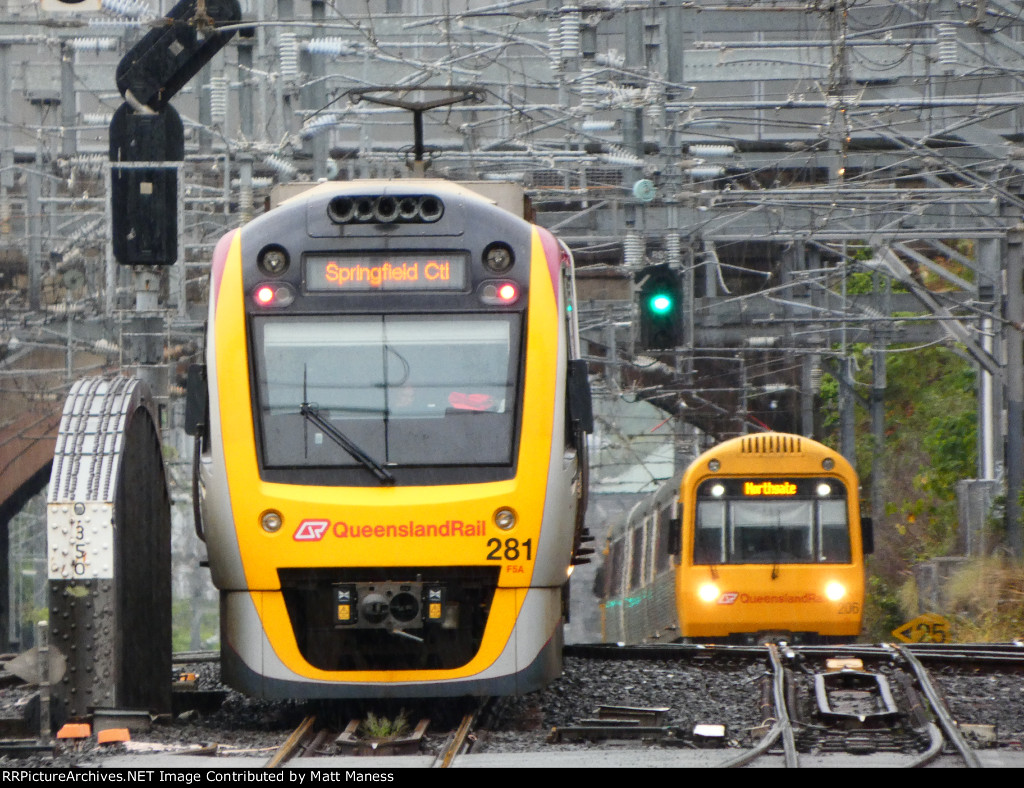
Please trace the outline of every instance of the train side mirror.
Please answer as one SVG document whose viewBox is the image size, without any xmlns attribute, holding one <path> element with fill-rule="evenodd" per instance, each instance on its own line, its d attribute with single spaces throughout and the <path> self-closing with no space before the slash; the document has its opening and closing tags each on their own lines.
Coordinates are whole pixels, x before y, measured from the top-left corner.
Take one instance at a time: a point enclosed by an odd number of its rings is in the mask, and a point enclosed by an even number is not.
<svg viewBox="0 0 1024 788">
<path fill-rule="evenodd" d="M 861 527 L 863 554 L 869 554 L 873 553 L 874 549 L 873 520 L 869 517 L 861 517 Z"/>
<path fill-rule="evenodd" d="M 568 365 L 568 378 L 567 382 L 569 418 L 574 428 L 585 433 L 593 433 L 594 425 L 591 391 L 588 378 L 588 366 L 585 359 L 570 359 Z"/>
<path fill-rule="evenodd" d="M 205 365 L 199 364 L 191 364 L 188 370 L 186 388 L 185 419 L 184 427 L 186 434 L 193 436 L 203 434 L 207 425 L 208 399 L 206 369 Z"/>
<path fill-rule="evenodd" d="M 682 519 L 681 517 L 672 518 L 669 522 L 669 530 L 667 544 L 667 552 L 671 555 L 681 557 L 682 541 L 681 525 Z"/>
</svg>

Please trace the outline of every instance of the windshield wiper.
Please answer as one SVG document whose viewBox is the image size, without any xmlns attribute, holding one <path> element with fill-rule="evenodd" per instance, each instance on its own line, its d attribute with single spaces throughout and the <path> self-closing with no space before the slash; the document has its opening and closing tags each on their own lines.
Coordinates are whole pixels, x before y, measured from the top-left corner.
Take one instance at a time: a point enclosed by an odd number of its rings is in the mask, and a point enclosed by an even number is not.
<svg viewBox="0 0 1024 788">
<path fill-rule="evenodd" d="M 776 522 L 774 532 L 774 555 L 771 579 L 774 580 L 778 578 L 779 574 L 779 566 L 782 556 L 782 535 L 781 516 L 776 513 Z"/>
<path fill-rule="evenodd" d="M 394 484 L 395 478 L 388 470 L 374 460 L 327 420 L 320 416 L 318 408 L 304 401 L 300 406 L 300 414 L 310 422 L 318 427 L 351 456 L 360 462 L 378 478 L 383 484 Z"/>
</svg>

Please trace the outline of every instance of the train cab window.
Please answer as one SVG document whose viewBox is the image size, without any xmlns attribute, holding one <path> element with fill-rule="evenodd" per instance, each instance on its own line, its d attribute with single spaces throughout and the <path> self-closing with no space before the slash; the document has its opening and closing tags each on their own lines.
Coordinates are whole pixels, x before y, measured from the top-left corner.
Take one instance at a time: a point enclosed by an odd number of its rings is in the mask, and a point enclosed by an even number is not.
<svg viewBox="0 0 1024 788">
<path fill-rule="evenodd" d="M 845 491 L 833 482 L 826 484 L 812 479 L 786 484 L 792 488 L 784 493 L 787 497 L 755 497 L 744 492 L 744 482 L 717 482 L 698 490 L 693 549 L 694 564 L 809 563 L 849 563 L 851 559 L 850 534 Z M 754 491 L 763 489 L 762 485 L 754 484 Z"/>
<path fill-rule="evenodd" d="M 726 562 L 725 539 L 725 526 L 726 504 L 722 501 L 709 501 L 698 504 L 696 516 L 694 554 L 694 564 L 714 564 Z"/>
<path fill-rule="evenodd" d="M 812 556 L 812 502 L 803 501 L 771 502 L 744 502 L 732 503 L 732 524 L 730 544 L 730 554 L 734 562 L 808 562 Z"/>
<path fill-rule="evenodd" d="M 257 319 L 254 323 L 257 393 L 261 415 L 263 460 L 266 467 L 356 467 L 360 462 L 337 435 L 383 466 L 503 465 L 512 463 L 519 373 L 520 322 L 518 314 L 433 316 L 389 315 Z"/>
<path fill-rule="evenodd" d="M 847 518 L 846 501 L 823 501 L 819 503 L 820 547 L 818 558 L 819 562 L 847 563 L 851 562 L 851 551 Z"/>
</svg>

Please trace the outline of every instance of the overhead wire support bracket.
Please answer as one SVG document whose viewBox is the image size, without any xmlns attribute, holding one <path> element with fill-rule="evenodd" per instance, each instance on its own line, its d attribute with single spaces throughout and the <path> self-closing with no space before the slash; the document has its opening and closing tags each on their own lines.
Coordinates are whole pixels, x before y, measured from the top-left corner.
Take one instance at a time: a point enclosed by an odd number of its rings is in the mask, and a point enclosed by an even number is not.
<svg viewBox="0 0 1024 788">
<path fill-rule="evenodd" d="M 468 101 L 481 104 L 486 96 L 486 88 L 476 85 L 454 86 L 377 86 L 351 89 L 345 93 L 354 104 L 363 100 L 382 105 L 404 109 L 413 112 L 414 132 L 413 159 L 412 168 L 416 174 L 422 176 L 426 168 L 423 123 L 423 115 L 425 111 Z M 432 99 L 415 100 L 406 96 L 417 92 L 449 94 Z"/>
</svg>

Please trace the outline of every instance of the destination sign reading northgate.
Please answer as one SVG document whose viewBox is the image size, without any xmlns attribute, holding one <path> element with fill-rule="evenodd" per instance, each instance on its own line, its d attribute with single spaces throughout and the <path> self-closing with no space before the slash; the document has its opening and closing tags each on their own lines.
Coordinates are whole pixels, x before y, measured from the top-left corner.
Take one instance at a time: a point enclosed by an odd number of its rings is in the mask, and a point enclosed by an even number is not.
<svg viewBox="0 0 1024 788">
<path fill-rule="evenodd" d="M 398 290 L 463 290 L 465 286 L 467 255 L 459 253 L 419 253 L 415 254 L 388 253 L 384 254 L 332 255 L 306 255 L 305 260 L 306 289 L 311 292 L 338 292 Z"/>
</svg>

